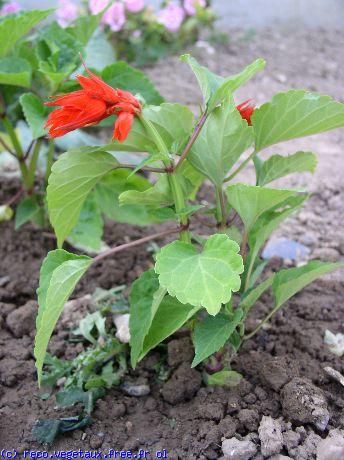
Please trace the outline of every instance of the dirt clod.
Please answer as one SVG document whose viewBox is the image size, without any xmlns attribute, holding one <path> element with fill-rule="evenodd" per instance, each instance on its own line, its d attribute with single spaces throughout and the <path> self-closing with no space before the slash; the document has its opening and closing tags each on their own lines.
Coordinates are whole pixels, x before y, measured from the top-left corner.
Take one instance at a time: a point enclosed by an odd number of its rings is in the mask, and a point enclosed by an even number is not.
<svg viewBox="0 0 344 460">
<path fill-rule="evenodd" d="M 239 412 L 238 416 L 239 420 L 244 427 L 249 431 L 256 431 L 258 427 L 259 423 L 259 415 L 257 411 L 253 409 L 243 409 Z"/>
<path fill-rule="evenodd" d="M 202 380 L 201 375 L 197 370 L 190 368 L 189 363 L 183 363 L 173 374 L 171 378 L 163 385 L 162 391 L 162 395 L 165 400 L 170 403 L 174 405 L 190 399 L 194 396 L 196 392 L 200 389 Z"/>
<path fill-rule="evenodd" d="M 219 422 L 224 416 L 224 408 L 223 404 L 219 403 L 207 403 L 209 404 L 204 404 L 200 405 L 197 412 L 198 412 L 198 416 L 203 419 L 210 420 L 214 420 Z"/>
<path fill-rule="evenodd" d="M 28 301 L 27 303 L 9 313 L 6 319 L 6 325 L 9 330 L 15 337 L 19 338 L 25 335 L 29 335 L 35 328 L 35 323 L 38 307 L 37 302 L 33 301 Z"/>
<path fill-rule="evenodd" d="M 267 416 L 263 416 L 258 430 L 260 440 L 261 444 L 261 452 L 263 455 L 268 457 L 277 454 L 279 454 L 282 449 L 283 445 L 283 438 L 281 429 L 281 425 L 279 420 L 275 420 L 271 417 Z"/>
<path fill-rule="evenodd" d="M 283 412 L 291 421 L 298 424 L 311 423 L 315 425 L 321 431 L 325 430 L 329 421 L 329 412 L 327 406 L 327 402 L 323 393 L 319 388 L 314 385 L 308 379 L 294 378 L 291 382 L 284 386 L 281 392 Z"/>
<path fill-rule="evenodd" d="M 183 337 L 185 338 L 175 339 L 171 340 L 168 344 L 168 363 L 170 367 L 175 367 L 184 362 L 191 362 L 194 356 L 194 351 L 193 346 L 189 337 Z"/>
<path fill-rule="evenodd" d="M 328 436 L 324 439 L 320 441 L 317 447 L 317 460 L 340 460 L 344 459 L 344 430 L 331 430 Z"/>
</svg>

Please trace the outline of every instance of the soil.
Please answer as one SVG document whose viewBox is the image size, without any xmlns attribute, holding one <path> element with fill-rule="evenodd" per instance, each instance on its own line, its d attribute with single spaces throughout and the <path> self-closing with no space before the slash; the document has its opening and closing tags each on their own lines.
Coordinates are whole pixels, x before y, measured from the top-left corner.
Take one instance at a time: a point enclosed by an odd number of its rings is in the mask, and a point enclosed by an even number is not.
<svg viewBox="0 0 344 460">
<path fill-rule="evenodd" d="M 224 453 L 229 458 L 270 458 L 277 453 L 298 460 L 315 459 L 318 446 L 325 442 L 327 452 L 344 437 L 344 388 L 323 370 L 327 365 L 344 374 L 344 362 L 324 346 L 324 333 L 327 328 L 334 333 L 343 332 L 344 326 L 343 296 L 344 292 L 344 273 L 339 271 L 314 283 L 291 300 L 255 338 L 245 343 L 233 363 L 233 368 L 245 376 L 239 385 L 231 388 L 203 386 L 201 369 L 190 369 L 192 354 L 188 337 L 181 334 L 175 336 L 165 349 L 154 351 L 129 375 L 132 382 L 149 386 L 151 394 L 140 397 L 129 396 L 119 389 L 114 389 L 97 402 L 92 425 L 58 438 L 49 450 L 132 450 L 145 449 L 153 454 L 166 448 L 169 459 L 219 459 Z M 51 236 L 28 225 L 14 233 L 12 223 L 1 224 L 0 254 L 0 447 L 8 449 L 46 449 L 31 441 L 31 429 L 36 419 L 65 416 L 67 411 L 56 408 L 54 397 L 45 402 L 39 398 L 32 352 L 36 306 L 35 294 L 41 261 L 55 243 Z M 247 84 L 238 97 L 238 101 L 255 96 L 258 104 L 268 99 L 273 93 L 291 88 L 304 87 L 344 100 L 341 77 L 344 73 L 344 33 L 317 30 L 288 33 L 263 31 L 248 42 L 242 32 L 235 32 L 229 45 L 218 47 L 215 54 L 205 54 L 196 49 L 194 55 L 220 74 L 233 73 L 260 55 L 268 60 L 267 71 Z M 344 260 L 344 239 L 341 220 L 344 210 L 344 186 L 342 178 L 344 163 L 344 131 L 338 131 L 287 143 L 273 153 L 293 153 L 298 150 L 313 150 L 318 153 L 319 167 L 315 176 L 302 174 L 293 179 L 280 180 L 276 185 L 308 186 L 313 195 L 300 213 L 286 222 L 277 234 L 294 239 L 310 248 L 310 258 L 316 257 L 325 260 Z M 96 287 L 108 288 L 121 284 L 128 284 L 153 263 L 146 247 L 141 247 L 95 266 L 77 286 L 74 298 L 93 292 Z M 195 106 L 199 93 L 185 65 L 172 56 L 148 72 L 166 98 Z M 80 346 L 68 341 L 69 333 L 61 320 L 50 349 L 60 357 L 72 358 L 80 351 Z M 116 224 L 106 226 L 105 239 L 108 244 L 117 244 L 144 234 L 148 230 Z M 268 295 L 258 302 L 247 325 L 251 331 L 268 310 L 270 299 Z M 169 363 L 167 381 L 160 381 L 152 367 L 162 359 Z M 16 183 L 1 180 L 0 203 L 15 189 Z M 248 450 L 231 457 L 229 446 L 234 436 L 240 449 Z M 329 457 L 323 456 L 319 460 L 343 458 L 340 453 Z M 274 270 L 281 262 L 272 259 L 269 269 Z M 254 173 L 250 170 L 241 179 L 248 180 Z"/>
</svg>

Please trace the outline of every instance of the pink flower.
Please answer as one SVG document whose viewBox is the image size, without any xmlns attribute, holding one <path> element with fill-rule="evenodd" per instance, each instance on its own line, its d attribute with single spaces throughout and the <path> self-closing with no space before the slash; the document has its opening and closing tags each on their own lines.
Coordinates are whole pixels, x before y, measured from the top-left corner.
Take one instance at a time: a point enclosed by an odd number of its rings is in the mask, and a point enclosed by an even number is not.
<svg viewBox="0 0 344 460">
<path fill-rule="evenodd" d="M 198 6 L 202 8 L 206 7 L 206 0 L 184 0 L 184 8 L 188 15 L 192 16 L 196 14 L 196 7 Z"/>
<path fill-rule="evenodd" d="M 124 4 L 118 1 L 115 1 L 105 13 L 102 19 L 102 25 L 108 25 L 112 31 L 117 32 L 122 28 L 126 20 Z"/>
<path fill-rule="evenodd" d="M 13 1 L 15 2 L 11 2 L 4 5 L 3 6 L 0 10 L 0 16 L 4 16 L 4 15 L 16 13 L 21 10 L 21 7 L 17 2 Z"/>
<path fill-rule="evenodd" d="M 72 2 L 68 0 L 59 0 L 59 5 L 56 14 L 58 24 L 62 27 L 66 27 L 78 17 L 78 9 L 76 5 Z"/>
<path fill-rule="evenodd" d="M 131 13 L 137 13 L 141 11 L 144 7 L 145 5 L 145 1 L 143 0 L 124 0 L 124 3 L 127 10 L 128 11 Z"/>
<path fill-rule="evenodd" d="M 107 6 L 109 2 L 109 0 L 89 0 L 89 8 L 92 14 L 95 15 L 99 13 L 104 10 Z"/>
<path fill-rule="evenodd" d="M 171 32 L 177 32 L 179 29 L 184 19 L 185 15 L 183 8 L 179 6 L 174 2 L 170 2 L 166 7 L 159 12 L 157 16 L 158 22 L 162 24 Z"/>
</svg>

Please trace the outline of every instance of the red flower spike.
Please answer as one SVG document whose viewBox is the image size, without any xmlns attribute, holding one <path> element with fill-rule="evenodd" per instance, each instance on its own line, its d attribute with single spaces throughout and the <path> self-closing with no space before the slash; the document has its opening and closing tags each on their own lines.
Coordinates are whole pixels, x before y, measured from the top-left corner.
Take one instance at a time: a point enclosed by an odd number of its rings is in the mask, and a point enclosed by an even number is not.
<svg viewBox="0 0 344 460">
<path fill-rule="evenodd" d="M 255 106 L 252 99 L 248 99 L 236 107 L 237 109 L 240 113 L 241 117 L 247 121 L 248 125 L 252 125 L 251 118 L 253 113 L 255 109 Z"/>
<path fill-rule="evenodd" d="M 117 117 L 113 138 L 122 143 L 127 137 L 131 129 L 135 115 L 139 114 L 142 109 L 140 102 L 128 91 L 113 88 L 107 84 L 99 77 L 92 73 L 84 64 L 85 69 L 89 77 L 80 75 L 76 77 L 83 89 L 66 94 L 50 97 L 50 101 L 45 103 L 46 106 L 60 107 L 53 111 L 48 117 L 45 127 L 49 129 L 49 135 L 53 138 L 61 136 L 76 129 L 97 124 L 102 120 L 113 115 Z"/>
</svg>

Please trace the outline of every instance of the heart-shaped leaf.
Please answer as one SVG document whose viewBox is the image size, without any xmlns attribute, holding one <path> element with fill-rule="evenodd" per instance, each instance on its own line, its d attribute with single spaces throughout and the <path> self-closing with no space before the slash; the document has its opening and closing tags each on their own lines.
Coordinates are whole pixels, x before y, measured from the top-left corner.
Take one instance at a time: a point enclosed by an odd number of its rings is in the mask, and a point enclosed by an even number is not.
<svg viewBox="0 0 344 460">
<path fill-rule="evenodd" d="M 240 275 L 244 270 L 242 258 L 238 253 L 239 247 L 237 243 L 231 240 L 225 234 L 211 235 L 206 242 L 203 250 L 200 254 L 193 245 L 179 241 L 174 242 L 164 247 L 157 256 L 155 270 L 158 274 L 160 284 L 167 289 L 170 295 L 176 297 L 180 302 L 206 308 L 210 314 L 215 315 L 219 312 L 222 303 L 226 303 L 230 300 L 232 293 L 239 290 L 241 284 Z"/>
</svg>

